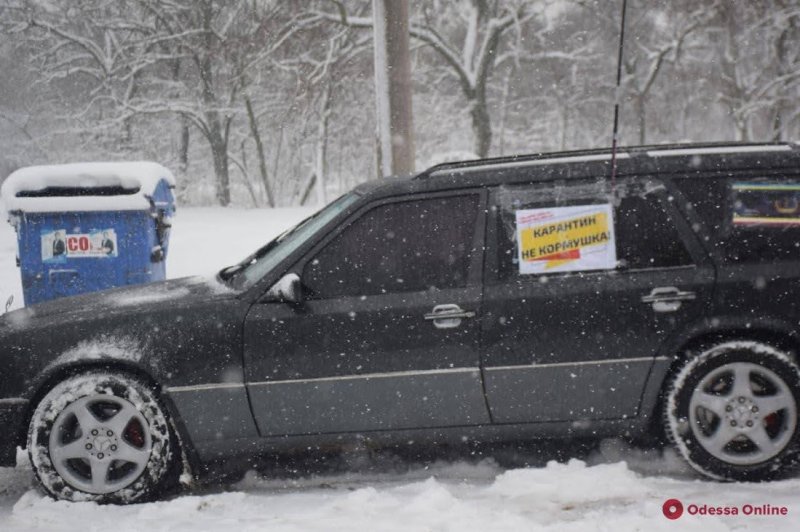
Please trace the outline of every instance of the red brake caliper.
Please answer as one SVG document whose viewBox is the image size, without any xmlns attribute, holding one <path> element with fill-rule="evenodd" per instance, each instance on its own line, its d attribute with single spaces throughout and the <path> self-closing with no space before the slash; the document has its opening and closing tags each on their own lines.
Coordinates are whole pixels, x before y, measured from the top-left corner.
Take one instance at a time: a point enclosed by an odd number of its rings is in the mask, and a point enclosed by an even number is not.
<svg viewBox="0 0 800 532">
<path fill-rule="evenodd" d="M 145 440 L 141 424 L 138 420 L 132 420 L 127 426 L 124 433 L 124 437 L 132 444 L 137 447 L 143 447 L 145 443 Z"/>
<path fill-rule="evenodd" d="M 779 420 L 777 413 L 773 412 L 764 418 L 765 427 L 768 429 L 773 429 L 777 427 Z"/>
</svg>

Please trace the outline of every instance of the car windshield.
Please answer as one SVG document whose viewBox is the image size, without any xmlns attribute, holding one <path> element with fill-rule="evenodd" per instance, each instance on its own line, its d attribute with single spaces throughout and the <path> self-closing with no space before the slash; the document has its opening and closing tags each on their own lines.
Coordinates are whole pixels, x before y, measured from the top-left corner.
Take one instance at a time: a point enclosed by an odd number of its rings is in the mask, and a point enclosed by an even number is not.
<svg viewBox="0 0 800 532">
<path fill-rule="evenodd" d="M 305 241 L 351 205 L 360 197 L 355 193 L 349 193 L 339 198 L 324 208 L 283 233 L 238 264 L 224 269 L 219 273 L 219 277 L 228 284 L 237 289 L 247 289 L 253 285 L 277 265 L 302 245 Z"/>
</svg>

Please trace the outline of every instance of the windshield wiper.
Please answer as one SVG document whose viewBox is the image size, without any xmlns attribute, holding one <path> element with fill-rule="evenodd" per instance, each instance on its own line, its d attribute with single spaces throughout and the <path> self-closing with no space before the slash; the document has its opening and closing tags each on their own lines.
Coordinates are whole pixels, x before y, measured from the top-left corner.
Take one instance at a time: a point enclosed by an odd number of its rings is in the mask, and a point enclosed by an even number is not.
<svg viewBox="0 0 800 532">
<path fill-rule="evenodd" d="M 226 281 L 230 280 L 233 276 L 245 267 L 241 264 L 236 264 L 225 268 L 220 271 L 218 275 L 222 281 Z"/>
<path fill-rule="evenodd" d="M 250 265 L 259 260 L 280 243 L 287 233 L 285 232 L 277 238 L 271 241 L 246 258 L 242 261 L 234 265 L 225 268 L 218 273 L 220 279 L 227 282 Z"/>
<path fill-rule="evenodd" d="M 263 257 L 289 236 L 307 224 L 319 215 L 320 211 L 304 219 L 294 226 L 286 230 L 277 237 L 262 247 L 239 263 L 225 268 L 218 273 L 218 277 L 224 282 L 229 283 L 233 278 Z"/>
</svg>

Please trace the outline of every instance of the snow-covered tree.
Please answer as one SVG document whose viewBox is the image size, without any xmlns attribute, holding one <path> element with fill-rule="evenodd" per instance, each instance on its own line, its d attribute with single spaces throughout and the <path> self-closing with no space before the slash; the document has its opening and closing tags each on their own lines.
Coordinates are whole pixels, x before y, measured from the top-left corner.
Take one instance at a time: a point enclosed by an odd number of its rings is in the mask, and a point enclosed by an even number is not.
<svg viewBox="0 0 800 532">
<path fill-rule="evenodd" d="M 216 198 L 221 205 L 230 204 L 229 142 L 233 121 L 244 115 L 246 89 L 258 78 L 251 73 L 262 66 L 296 29 L 277 2 L 198 0 L 129 0 L 109 3 L 98 0 L 83 3 L 56 6 L 31 0 L 20 4 L 12 12 L 16 19 L 15 32 L 24 33 L 38 45 L 39 72 L 44 82 L 59 79 L 75 79 L 89 87 L 86 109 L 103 108 L 106 120 L 127 130 L 137 117 L 166 114 L 179 115 L 203 137 L 209 146 L 216 182 Z"/>
<path fill-rule="evenodd" d="M 480 156 L 488 155 L 492 142 L 492 126 L 488 103 L 487 89 L 501 48 L 503 39 L 509 31 L 524 23 L 533 13 L 528 2 L 523 0 L 498 1 L 482 0 L 424 3 L 412 19 L 409 29 L 411 37 L 428 46 L 438 55 L 458 82 L 469 109 L 474 137 L 474 151 Z M 337 0 L 330 0 L 338 8 L 334 11 L 318 10 L 317 15 L 353 27 L 371 28 L 373 23 L 370 17 L 349 15 L 345 4 Z"/>
<path fill-rule="evenodd" d="M 755 134 L 754 127 L 767 132 L 767 137 L 776 140 L 784 139 L 790 126 L 797 123 L 800 98 L 797 90 L 800 85 L 800 4 L 787 0 L 771 0 L 762 2 L 735 3 L 720 11 L 718 36 L 715 40 L 721 73 L 718 89 L 720 100 L 728 107 L 735 126 L 737 140 L 748 140 L 763 136 Z"/>
</svg>

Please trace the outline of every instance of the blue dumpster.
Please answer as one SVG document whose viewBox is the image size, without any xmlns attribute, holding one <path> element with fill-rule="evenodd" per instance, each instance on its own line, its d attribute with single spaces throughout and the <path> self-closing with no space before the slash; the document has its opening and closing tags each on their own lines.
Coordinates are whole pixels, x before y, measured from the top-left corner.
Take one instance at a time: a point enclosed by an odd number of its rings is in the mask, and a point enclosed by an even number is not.
<svg viewBox="0 0 800 532">
<path fill-rule="evenodd" d="M 158 164 L 150 162 L 120 162 L 116 163 L 81 163 L 23 168 L 11 174 L 4 183 L 0 191 L 10 222 L 16 229 L 18 242 L 18 263 L 20 267 L 25 304 L 29 305 L 52 299 L 115 287 L 163 280 L 167 276 L 165 267 L 171 221 L 175 208 L 172 190 L 176 181 L 170 171 Z"/>
</svg>

